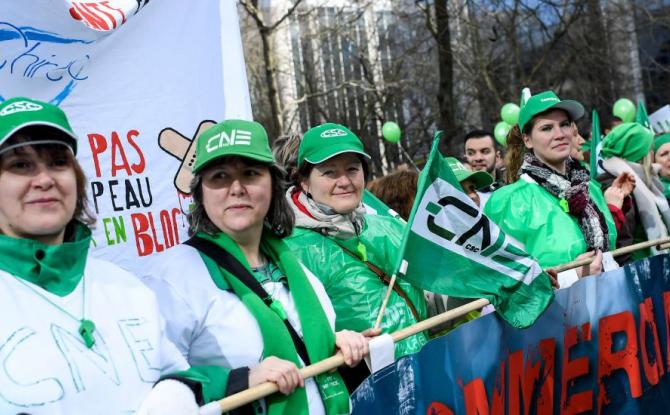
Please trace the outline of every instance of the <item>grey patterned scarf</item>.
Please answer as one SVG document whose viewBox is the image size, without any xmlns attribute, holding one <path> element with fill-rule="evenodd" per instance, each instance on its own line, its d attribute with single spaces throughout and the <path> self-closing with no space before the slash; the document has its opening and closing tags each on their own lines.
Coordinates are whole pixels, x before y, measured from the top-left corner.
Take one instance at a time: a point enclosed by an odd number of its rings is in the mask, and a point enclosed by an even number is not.
<svg viewBox="0 0 670 415">
<path fill-rule="evenodd" d="M 527 174 L 546 190 L 559 199 L 561 207 L 568 213 L 576 217 L 587 245 L 587 250 L 599 249 L 605 252 L 610 250 L 607 225 L 604 216 L 590 196 L 589 191 L 589 172 L 576 161 L 569 157 L 566 163 L 566 176 L 562 175 L 550 168 L 536 157 L 533 153 L 527 152 L 524 156 L 524 161 L 521 167 L 521 173 Z"/>
</svg>

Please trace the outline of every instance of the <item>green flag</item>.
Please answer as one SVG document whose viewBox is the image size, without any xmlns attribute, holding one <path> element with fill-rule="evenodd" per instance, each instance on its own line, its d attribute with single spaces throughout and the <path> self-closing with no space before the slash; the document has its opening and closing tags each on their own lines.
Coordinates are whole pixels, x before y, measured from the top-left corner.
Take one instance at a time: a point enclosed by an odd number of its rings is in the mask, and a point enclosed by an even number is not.
<svg viewBox="0 0 670 415">
<path fill-rule="evenodd" d="M 372 193 L 369 190 L 365 189 L 363 194 L 362 201 L 366 209 L 366 213 L 376 215 L 392 217 L 400 221 L 405 222 L 400 216 L 397 212 L 389 207 Z"/>
<path fill-rule="evenodd" d="M 592 114 L 592 128 L 591 132 L 590 155 L 590 178 L 594 181 L 598 174 L 598 161 L 600 157 L 599 153 L 598 148 L 601 138 L 601 133 L 599 120 L 599 116 L 597 110 L 593 109 Z"/>
<path fill-rule="evenodd" d="M 638 100 L 638 104 L 635 121 L 638 123 L 651 130 L 652 129 L 646 109 L 646 108 L 642 100 Z"/>
<path fill-rule="evenodd" d="M 496 225 L 483 215 L 469 197 L 463 193 L 461 186 L 438 149 L 440 133 L 437 132 L 428 161 L 420 175 L 417 194 L 401 247 L 397 267 L 406 280 L 428 291 L 466 298 L 486 298 L 495 306 L 497 311 L 507 322 L 516 327 L 527 327 L 536 320 L 552 300 L 553 292 L 549 278 L 541 269 L 538 263 L 525 252 L 522 245 L 504 234 Z"/>
</svg>

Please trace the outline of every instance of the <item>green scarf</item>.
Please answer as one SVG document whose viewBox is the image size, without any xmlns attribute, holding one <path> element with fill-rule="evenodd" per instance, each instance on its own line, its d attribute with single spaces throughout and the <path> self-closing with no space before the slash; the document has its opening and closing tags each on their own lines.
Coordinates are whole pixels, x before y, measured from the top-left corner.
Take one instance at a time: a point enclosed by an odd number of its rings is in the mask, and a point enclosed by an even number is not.
<svg viewBox="0 0 670 415">
<path fill-rule="evenodd" d="M 289 288 L 296 306 L 302 329 L 303 338 L 311 362 L 315 363 L 331 356 L 334 352 L 335 338 L 325 313 L 317 296 L 297 259 L 284 243 L 269 232 L 265 232 L 262 237 L 260 249 L 267 257 L 277 265 L 287 278 Z M 267 307 L 263 301 L 235 276 L 226 270 L 219 267 L 220 275 L 212 275 L 213 280 L 218 287 L 224 289 L 232 289 L 255 318 L 259 326 L 263 340 L 264 357 L 273 356 L 293 362 L 300 368 L 300 360 L 290 335 L 278 313 Z M 327 415 L 349 413 L 349 394 L 338 372 L 319 375 L 316 380 Z M 308 414 L 307 396 L 304 388 L 299 388 L 289 396 L 276 393 L 266 398 L 269 414 Z M 251 273 L 251 269 L 239 246 L 225 233 L 221 232 L 213 236 L 198 232 L 198 236 L 211 241 L 234 256 Z M 226 284 L 219 284 L 222 277 Z"/>
<path fill-rule="evenodd" d="M 57 245 L 46 245 L 33 239 L 23 238 L 16 238 L 0 234 L 0 258 L 11 259 L 0 261 L 0 269 L 22 279 L 37 285 L 53 294 L 63 297 L 72 292 L 79 282 L 83 274 L 86 262 L 88 250 L 91 242 L 91 232 L 87 226 L 77 223 L 75 230 L 73 240 Z"/>
</svg>

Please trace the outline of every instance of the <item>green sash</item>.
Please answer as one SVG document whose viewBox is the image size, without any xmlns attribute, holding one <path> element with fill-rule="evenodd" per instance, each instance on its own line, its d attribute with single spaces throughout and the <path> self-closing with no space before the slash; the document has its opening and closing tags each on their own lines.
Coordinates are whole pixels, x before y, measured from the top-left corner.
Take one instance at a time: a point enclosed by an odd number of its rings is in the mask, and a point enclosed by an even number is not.
<svg viewBox="0 0 670 415">
<path fill-rule="evenodd" d="M 329 357 L 335 352 L 335 338 L 328 320 L 319 300 L 301 266 L 296 258 L 284 243 L 269 232 L 264 232 L 261 243 L 261 251 L 278 266 L 287 278 L 289 288 L 296 307 L 302 329 L 302 335 L 310 360 L 314 363 Z M 280 316 L 270 308 L 266 306 L 264 302 L 233 274 L 224 269 L 218 268 L 228 287 L 233 290 L 257 321 L 262 335 L 264 348 L 263 357 L 273 356 L 293 362 L 300 368 L 301 364 L 291 337 Z M 315 378 L 327 414 L 349 414 L 349 397 L 347 389 L 339 374 L 335 372 L 320 375 Z M 276 393 L 266 399 L 269 414 L 308 414 L 308 404 L 305 388 L 299 388 L 289 396 Z M 213 236 L 201 232 L 197 236 L 211 241 L 234 256 L 252 274 L 250 266 L 237 244 L 225 234 L 221 232 Z M 212 274 L 213 281 L 221 288 L 221 279 Z"/>
</svg>

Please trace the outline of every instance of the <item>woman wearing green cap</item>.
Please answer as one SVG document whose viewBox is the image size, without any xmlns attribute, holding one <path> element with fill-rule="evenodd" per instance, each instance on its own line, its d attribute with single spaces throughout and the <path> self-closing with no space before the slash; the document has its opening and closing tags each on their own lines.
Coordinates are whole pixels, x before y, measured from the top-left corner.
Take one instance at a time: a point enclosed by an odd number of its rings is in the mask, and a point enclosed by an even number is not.
<svg viewBox="0 0 670 415">
<path fill-rule="evenodd" d="M 294 216 L 283 195 L 283 173 L 274 164 L 265 129 L 255 121 L 227 120 L 211 127 L 198 138 L 191 190 L 194 202 L 189 216 L 191 240 L 164 253 L 161 263 L 145 281 L 158 293 L 160 305 L 167 319 L 167 333 L 191 364 L 219 365 L 228 368 L 226 375 L 218 380 L 218 386 L 229 395 L 267 381 L 275 382 L 281 392 L 253 404 L 256 410 L 271 414 L 339 414 L 349 412 L 349 394 L 337 372 L 324 374 L 303 381 L 297 368 L 328 358 L 339 349 L 348 365 L 356 365 L 368 351 L 367 338 L 349 330 L 334 332 L 335 313 L 321 283 L 291 252 L 282 239 L 293 231 Z"/>
<path fill-rule="evenodd" d="M 619 124 L 602 140 L 601 160 L 600 166 L 605 172 L 597 177 L 604 189 L 608 189 L 616 176 L 626 174 L 633 177 L 635 184 L 631 194 L 632 204 L 625 209 L 625 222 L 617 238 L 617 248 L 648 240 L 653 240 L 667 236 L 670 223 L 670 209 L 657 173 L 652 167 L 650 153 L 653 142 L 653 132 L 649 129 L 640 124 L 634 122 Z M 618 258 L 620 262 L 625 263 L 657 253 L 656 247 L 647 250 L 637 251 L 630 255 Z"/>
<path fill-rule="evenodd" d="M 663 186 L 665 198 L 670 200 L 670 133 L 664 133 L 654 138 L 654 160 L 660 167 L 659 178 Z"/>
<path fill-rule="evenodd" d="M 388 287 L 388 280 L 393 273 L 404 225 L 394 218 L 366 214 L 361 201 L 364 190 L 368 156 L 365 152 L 361 141 L 354 133 L 342 125 L 327 123 L 308 130 L 301 141 L 298 153 L 297 170 L 293 177 L 294 186 L 287 191 L 287 199 L 296 216 L 296 229 L 287 242 L 302 261 L 319 276 L 335 308 L 337 316 L 336 327 L 362 331 L 374 325 Z M 392 332 L 426 318 L 426 307 L 422 291 L 402 280 L 397 280 L 381 325 L 384 332 Z M 422 332 L 396 344 L 396 357 L 416 352 L 428 341 Z"/>
<path fill-rule="evenodd" d="M 154 294 L 134 276 L 112 264 L 89 256 L 91 233 L 88 226 L 95 222 L 87 207 L 85 176 L 75 157 L 77 141 L 64 112 L 55 106 L 32 99 L 17 97 L 0 104 L 0 305 L 2 312 L 0 323 L 0 353 L 2 357 L 0 413 L 58 414 L 133 413 L 144 403 L 139 414 L 155 413 L 153 403 L 160 401 L 159 413 L 182 414 L 198 414 L 198 400 L 205 392 L 211 399 L 224 396 L 207 382 L 207 374 L 216 370 L 200 372 L 195 368 L 188 370 L 188 363 L 163 333 L 164 325 Z M 152 386 L 166 375 L 170 378 L 159 382 L 152 392 Z"/>
<path fill-rule="evenodd" d="M 606 252 L 613 248 L 616 240 L 616 228 L 602 192 L 597 184 L 589 180 L 589 173 L 578 162 L 570 157 L 573 128 L 572 122 L 583 116 L 584 108 L 577 101 L 561 100 L 553 91 L 545 91 L 529 98 L 520 111 L 519 124 L 513 128 L 508 138 L 508 173 L 514 176 L 515 182 L 496 191 L 485 206 L 485 214 L 507 233 L 524 244 L 528 252 L 535 257 L 543 268 L 555 266 L 583 257 L 596 256 L 591 265 L 574 271 L 559 274 L 559 283 L 565 287 L 580 277 L 601 272 L 602 252 Z"/>
</svg>

